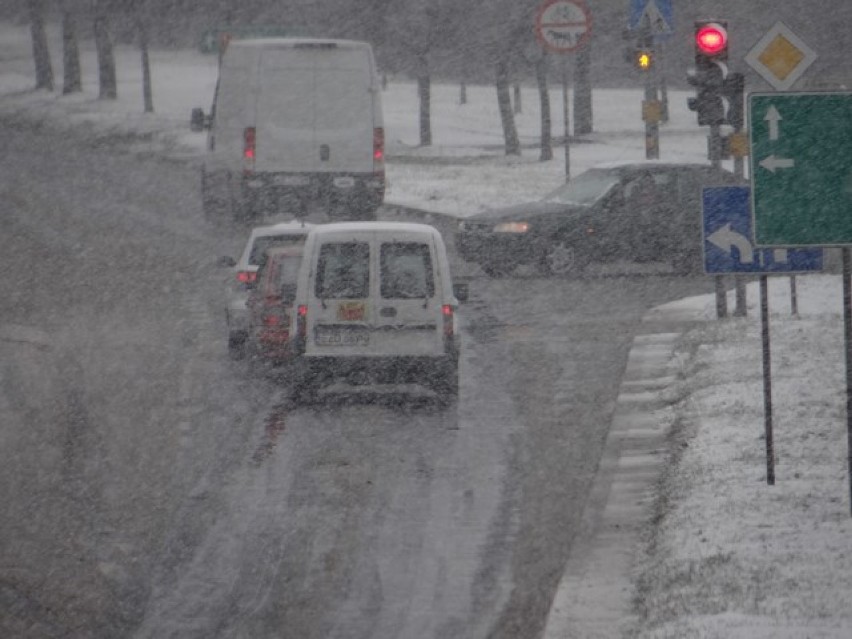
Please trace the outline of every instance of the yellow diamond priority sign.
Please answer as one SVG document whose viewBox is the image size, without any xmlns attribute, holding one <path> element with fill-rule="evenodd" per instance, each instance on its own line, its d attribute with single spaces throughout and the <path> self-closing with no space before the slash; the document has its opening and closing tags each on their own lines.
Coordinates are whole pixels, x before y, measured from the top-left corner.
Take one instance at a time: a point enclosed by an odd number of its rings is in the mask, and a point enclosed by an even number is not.
<svg viewBox="0 0 852 639">
<path fill-rule="evenodd" d="M 817 58 L 816 53 L 811 49 L 782 22 L 777 22 L 750 51 L 745 58 L 746 62 L 754 69 L 774 88 L 781 91 L 789 89 L 802 75 L 806 70 Z"/>
</svg>

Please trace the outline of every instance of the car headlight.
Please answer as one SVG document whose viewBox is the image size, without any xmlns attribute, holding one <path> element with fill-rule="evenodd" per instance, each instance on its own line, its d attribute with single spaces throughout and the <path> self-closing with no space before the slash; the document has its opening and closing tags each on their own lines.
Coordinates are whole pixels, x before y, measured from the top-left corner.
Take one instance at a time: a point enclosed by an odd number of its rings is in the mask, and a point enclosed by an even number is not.
<svg viewBox="0 0 852 639">
<path fill-rule="evenodd" d="M 506 222 L 495 225 L 494 232 L 507 233 L 526 233 L 529 229 L 530 225 L 526 222 Z"/>
</svg>

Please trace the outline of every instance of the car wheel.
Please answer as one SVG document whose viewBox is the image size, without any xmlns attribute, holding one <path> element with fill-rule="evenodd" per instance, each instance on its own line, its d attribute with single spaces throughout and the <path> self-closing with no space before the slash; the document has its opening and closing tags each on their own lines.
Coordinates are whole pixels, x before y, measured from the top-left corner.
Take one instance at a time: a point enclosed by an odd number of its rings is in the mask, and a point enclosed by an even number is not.
<svg viewBox="0 0 852 639">
<path fill-rule="evenodd" d="M 518 264 L 507 260 L 502 261 L 504 262 L 485 262 L 480 265 L 483 271 L 489 276 L 493 278 L 502 278 L 511 274 L 516 268 Z"/>
<path fill-rule="evenodd" d="M 540 269 L 544 274 L 560 276 L 572 274 L 580 272 L 586 265 L 587 260 L 573 244 L 563 238 L 557 238 L 552 244 L 548 245 L 540 261 Z"/>
</svg>

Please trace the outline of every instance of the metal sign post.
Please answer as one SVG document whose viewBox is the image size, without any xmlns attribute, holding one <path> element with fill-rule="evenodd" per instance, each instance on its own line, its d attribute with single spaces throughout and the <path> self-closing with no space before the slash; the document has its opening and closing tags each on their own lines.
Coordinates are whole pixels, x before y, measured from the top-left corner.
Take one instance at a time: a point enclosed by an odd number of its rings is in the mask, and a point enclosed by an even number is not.
<svg viewBox="0 0 852 639">
<path fill-rule="evenodd" d="M 767 483 L 774 486 L 775 480 L 772 397 L 771 388 L 771 362 L 768 295 L 768 274 L 808 272 L 820 271 L 823 267 L 823 249 L 773 249 L 759 248 L 754 245 L 750 201 L 750 188 L 742 186 L 704 188 L 702 194 L 702 209 L 704 240 L 704 264 L 706 274 L 734 273 L 738 274 L 751 273 L 760 274 L 761 325 L 764 387 L 764 405 L 767 473 Z"/>
<path fill-rule="evenodd" d="M 537 39 L 544 48 L 555 53 L 563 54 L 562 67 L 562 79 L 565 158 L 565 174 L 567 183 L 570 177 L 569 121 L 567 53 L 575 52 L 586 45 L 591 32 L 591 13 L 583 0 L 546 0 L 537 11 L 534 27 Z"/>
<path fill-rule="evenodd" d="M 568 86 L 568 61 L 567 56 L 562 56 L 562 87 L 563 109 L 564 152 L 565 164 L 565 180 L 567 183 L 570 179 L 570 156 L 569 133 L 569 109 Z"/>
<path fill-rule="evenodd" d="M 852 281 L 852 259 L 850 259 L 850 247 L 844 247 L 842 251 L 843 255 L 843 295 L 844 317 L 845 351 L 846 379 L 846 404 L 847 426 L 847 466 L 849 478 L 850 502 L 850 515 L 852 515 Z"/>
<path fill-rule="evenodd" d="M 767 275 L 760 275 L 761 322 L 764 398 L 765 434 L 765 438 L 767 473 L 767 485 L 775 485 L 775 463 L 773 432 L 773 420 L 771 386 L 771 357 L 769 323 L 768 288 Z"/>
</svg>

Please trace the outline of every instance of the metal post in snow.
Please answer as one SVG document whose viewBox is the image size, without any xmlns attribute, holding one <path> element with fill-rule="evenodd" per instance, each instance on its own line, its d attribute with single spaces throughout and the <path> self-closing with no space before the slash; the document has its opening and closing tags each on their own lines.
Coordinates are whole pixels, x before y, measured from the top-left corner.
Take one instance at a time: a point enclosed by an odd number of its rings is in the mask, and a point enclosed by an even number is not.
<svg viewBox="0 0 852 639">
<path fill-rule="evenodd" d="M 746 285 L 745 278 L 741 276 L 735 276 L 735 301 L 736 299 L 734 314 L 735 317 L 747 317 L 747 304 Z M 734 158 L 734 172 L 737 177 L 744 179 L 745 175 L 745 170 L 743 157 L 739 156 Z"/>
<path fill-rule="evenodd" d="M 723 276 L 719 275 L 714 277 L 715 283 L 715 289 L 716 303 L 717 319 L 722 319 L 727 317 L 727 294 L 725 289 Z"/>
<path fill-rule="evenodd" d="M 791 275 L 790 278 L 791 311 L 791 315 L 794 317 L 798 317 L 797 283 L 795 275 Z"/>
<path fill-rule="evenodd" d="M 842 251 L 843 263 L 843 295 L 844 317 L 845 351 L 846 377 L 846 401 L 847 423 L 847 468 L 849 477 L 850 497 L 850 515 L 852 515 L 852 284 L 850 280 L 852 276 L 852 260 L 849 247 L 843 247 Z"/>
<path fill-rule="evenodd" d="M 565 178 L 566 183 L 570 180 L 570 159 L 569 136 L 569 113 L 568 90 L 568 56 L 562 53 L 562 77 L 563 111 L 564 133 Z"/>
<path fill-rule="evenodd" d="M 767 475 L 767 485 L 774 485 L 775 481 L 773 432 L 771 386 L 771 365 L 768 298 L 768 276 L 763 273 L 760 277 L 760 286 L 762 337 L 763 369 L 764 379 L 764 404 Z"/>
<path fill-rule="evenodd" d="M 735 309 L 733 313 L 734 317 L 747 317 L 747 308 L 746 291 L 745 278 L 739 275 L 735 275 Z"/>
</svg>

